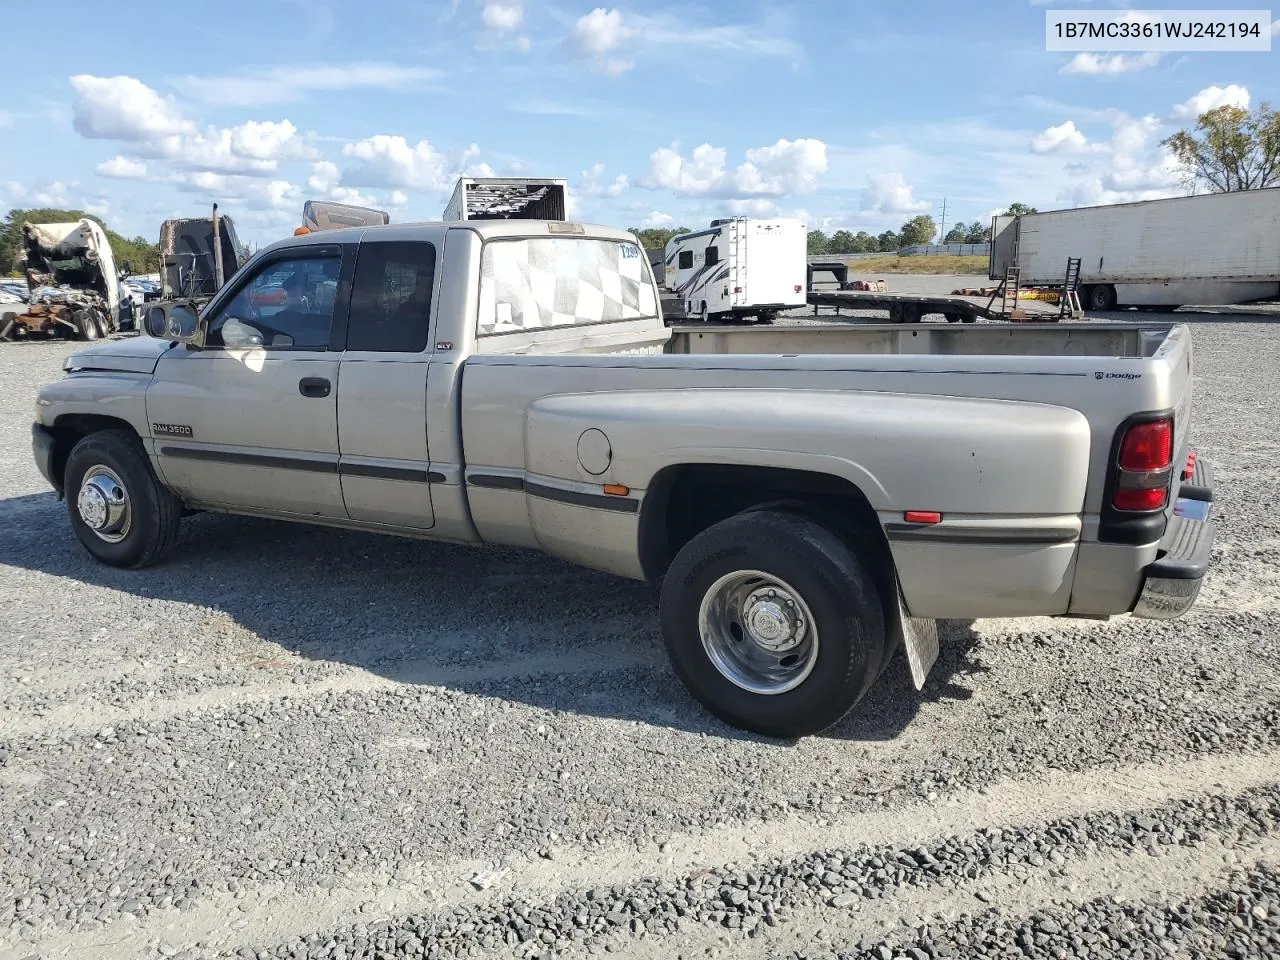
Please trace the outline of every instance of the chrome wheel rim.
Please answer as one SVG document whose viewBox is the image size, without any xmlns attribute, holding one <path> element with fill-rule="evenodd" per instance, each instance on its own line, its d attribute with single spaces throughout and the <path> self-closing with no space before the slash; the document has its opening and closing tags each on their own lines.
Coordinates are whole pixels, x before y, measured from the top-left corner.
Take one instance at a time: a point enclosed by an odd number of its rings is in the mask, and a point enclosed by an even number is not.
<svg viewBox="0 0 1280 960">
<path fill-rule="evenodd" d="M 699 629 L 705 653 L 721 675 L 740 688 L 760 695 L 777 695 L 793 690 L 809 677 L 816 662 L 819 648 L 818 631 L 811 612 L 800 593 L 781 579 L 761 571 L 745 570 L 723 575 L 705 592 L 699 611 Z"/>
<path fill-rule="evenodd" d="M 131 505 L 127 490 L 118 474 L 109 467 L 98 464 L 90 467 L 83 477 L 76 501 L 78 514 L 84 525 L 100 539 L 108 543 L 119 543 L 127 536 L 131 528 Z"/>
</svg>

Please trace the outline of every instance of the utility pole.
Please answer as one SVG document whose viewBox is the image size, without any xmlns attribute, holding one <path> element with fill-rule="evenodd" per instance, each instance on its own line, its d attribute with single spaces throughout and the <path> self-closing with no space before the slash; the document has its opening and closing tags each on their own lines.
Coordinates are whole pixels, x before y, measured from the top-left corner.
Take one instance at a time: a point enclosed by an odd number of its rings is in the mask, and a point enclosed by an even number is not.
<svg viewBox="0 0 1280 960">
<path fill-rule="evenodd" d="M 941 225 L 938 242 L 940 244 L 945 242 L 946 231 L 945 233 L 946 215 L 947 199 L 945 195 L 942 204 Z"/>
</svg>

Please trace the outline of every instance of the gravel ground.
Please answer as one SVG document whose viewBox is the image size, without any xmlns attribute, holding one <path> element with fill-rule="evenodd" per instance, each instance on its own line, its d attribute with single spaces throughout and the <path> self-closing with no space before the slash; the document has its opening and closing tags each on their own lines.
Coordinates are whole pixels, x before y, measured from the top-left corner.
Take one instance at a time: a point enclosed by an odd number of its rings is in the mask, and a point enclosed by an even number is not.
<svg viewBox="0 0 1280 960">
<path fill-rule="evenodd" d="M 188 520 L 172 561 L 141 573 L 115 571 L 88 561 L 31 461 L 28 432 L 35 389 L 58 374 L 69 344 L 0 344 L 0 473 L 11 479 L 0 515 L 0 869 L 0 957 L 686 956 L 800 958 L 1276 956 L 1280 940 L 1280 673 L 1272 648 L 1280 611 L 1280 445 L 1273 399 L 1280 387 L 1280 324 L 1180 313 L 1195 328 L 1198 447 L 1218 471 L 1216 564 L 1195 611 L 1175 623 L 1026 620 L 944 624 L 944 651 L 924 692 L 916 693 L 899 659 L 857 713 L 829 735 L 788 743 L 745 735 L 708 718 L 673 678 L 661 649 L 652 590 L 517 551 L 462 548 L 205 514 Z"/>
</svg>

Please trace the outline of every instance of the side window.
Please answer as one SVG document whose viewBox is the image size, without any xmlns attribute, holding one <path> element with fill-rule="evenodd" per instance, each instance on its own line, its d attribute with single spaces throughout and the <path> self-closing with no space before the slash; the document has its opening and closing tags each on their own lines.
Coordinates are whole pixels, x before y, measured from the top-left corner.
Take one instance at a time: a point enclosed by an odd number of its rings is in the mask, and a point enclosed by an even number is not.
<svg viewBox="0 0 1280 960">
<path fill-rule="evenodd" d="M 705 260 L 705 266 L 713 266 L 720 262 L 718 248 L 715 246 L 710 246 L 706 249 Z"/>
<path fill-rule="evenodd" d="M 679 251 L 678 260 L 678 270 L 691 269 L 693 266 L 693 252 L 690 250 Z"/>
<path fill-rule="evenodd" d="M 277 260 L 267 264 L 244 285 L 230 302 L 210 321 L 206 345 L 238 349 L 253 347 L 307 349 L 328 349 L 342 257 L 336 255 Z"/>
<path fill-rule="evenodd" d="M 435 246 L 425 242 L 398 241 L 365 243 L 359 247 L 348 327 L 347 349 L 353 351 L 399 352 L 421 353 L 427 345 L 430 321 L 430 310 L 436 262 Z"/>
</svg>

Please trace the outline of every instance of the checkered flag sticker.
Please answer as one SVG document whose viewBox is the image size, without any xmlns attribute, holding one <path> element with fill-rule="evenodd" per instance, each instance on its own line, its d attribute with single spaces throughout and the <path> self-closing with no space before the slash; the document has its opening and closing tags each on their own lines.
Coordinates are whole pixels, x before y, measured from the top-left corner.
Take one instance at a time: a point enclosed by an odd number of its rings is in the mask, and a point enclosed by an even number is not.
<svg viewBox="0 0 1280 960">
<path fill-rule="evenodd" d="M 485 244 L 482 260 L 478 331 L 479 336 L 526 331 L 538 328 L 595 324 L 652 317 L 658 314 L 655 293 L 644 272 L 645 257 L 638 246 L 630 242 L 584 238 L 527 238 L 515 240 L 495 240 Z"/>
</svg>

